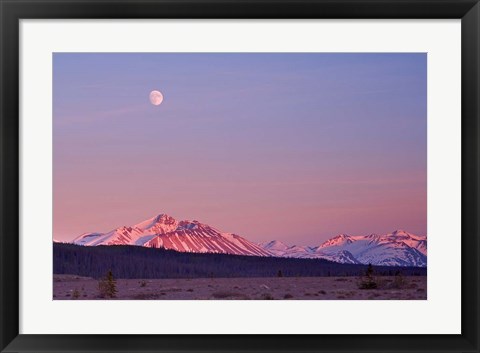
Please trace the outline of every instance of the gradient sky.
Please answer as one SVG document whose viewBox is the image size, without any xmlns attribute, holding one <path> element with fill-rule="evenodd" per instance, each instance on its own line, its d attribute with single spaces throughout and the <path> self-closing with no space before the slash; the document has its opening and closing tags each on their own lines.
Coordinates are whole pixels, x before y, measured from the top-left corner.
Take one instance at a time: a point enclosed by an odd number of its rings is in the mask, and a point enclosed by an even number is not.
<svg viewBox="0 0 480 353">
<path fill-rule="evenodd" d="M 84 232 L 99 231 L 104 232 L 123 225 L 132 225 L 160 213 L 166 213 L 178 219 L 196 219 L 224 231 L 236 233 L 256 242 L 278 239 L 288 244 L 317 245 L 340 232 L 354 235 L 389 232 L 400 228 L 421 235 L 426 235 L 427 107 L 427 55 L 421 54 L 233 53 L 188 53 L 182 54 L 150 53 L 54 53 L 53 58 L 53 105 L 54 239 L 68 241 Z M 159 107 L 149 103 L 149 92 L 155 89 L 162 91 L 165 100 Z"/>
</svg>

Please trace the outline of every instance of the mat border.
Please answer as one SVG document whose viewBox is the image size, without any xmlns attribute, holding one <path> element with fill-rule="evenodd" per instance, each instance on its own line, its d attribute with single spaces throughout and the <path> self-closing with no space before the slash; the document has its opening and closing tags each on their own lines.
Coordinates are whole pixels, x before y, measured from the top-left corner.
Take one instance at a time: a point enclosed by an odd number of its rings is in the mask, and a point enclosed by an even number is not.
<svg viewBox="0 0 480 353">
<path fill-rule="evenodd" d="M 478 207 L 479 159 L 479 66 L 480 30 L 479 23 L 480 7 L 477 0 L 246 0 L 97 0 L 0 0 L 1 37 L 0 46 L 1 83 L 0 102 L 0 320 L 0 351 L 6 352 L 312 352 L 479 352 L 478 335 L 479 331 L 479 256 Z M 240 18 L 261 19 L 290 18 L 304 19 L 321 18 L 417 19 L 450 18 L 461 19 L 462 93 L 462 335 L 456 335 L 64 335 L 19 335 L 19 19 L 153 19 L 157 18 L 218 18 L 229 19 Z"/>
</svg>

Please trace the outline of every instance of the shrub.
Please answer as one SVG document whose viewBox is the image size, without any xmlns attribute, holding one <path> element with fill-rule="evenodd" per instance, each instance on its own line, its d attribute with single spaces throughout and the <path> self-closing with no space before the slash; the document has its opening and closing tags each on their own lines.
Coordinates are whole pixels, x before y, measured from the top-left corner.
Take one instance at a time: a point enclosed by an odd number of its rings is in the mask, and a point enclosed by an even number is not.
<svg viewBox="0 0 480 353">
<path fill-rule="evenodd" d="M 395 275 L 394 280 L 392 284 L 392 288 L 398 289 L 402 289 L 406 287 L 407 286 L 407 282 L 403 275 L 402 275 L 400 271 L 397 271 Z"/>
<path fill-rule="evenodd" d="M 109 270 L 106 277 L 100 280 L 98 284 L 99 294 L 100 298 L 115 298 L 116 296 L 117 290 L 116 285 L 116 281 L 114 278 L 111 270 Z"/>
<path fill-rule="evenodd" d="M 261 300 L 274 300 L 274 297 L 269 293 L 264 293 L 263 295 L 262 293 Z"/>
<path fill-rule="evenodd" d="M 80 291 L 79 293 L 78 289 L 75 289 L 72 294 L 72 299 L 78 299 L 80 296 Z"/>
</svg>

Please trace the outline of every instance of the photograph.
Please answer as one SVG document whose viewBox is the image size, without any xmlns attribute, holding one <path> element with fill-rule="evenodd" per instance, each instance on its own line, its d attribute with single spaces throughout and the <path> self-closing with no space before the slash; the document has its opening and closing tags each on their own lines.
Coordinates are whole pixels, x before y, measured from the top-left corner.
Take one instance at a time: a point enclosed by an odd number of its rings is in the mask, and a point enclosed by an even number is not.
<svg viewBox="0 0 480 353">
<path fill-rule="evenodd" d="M 52 56 L 53 170 L 53 300 L 427 300 L 427 52 L 362 52 L 53 52 Z"/>
</svg>

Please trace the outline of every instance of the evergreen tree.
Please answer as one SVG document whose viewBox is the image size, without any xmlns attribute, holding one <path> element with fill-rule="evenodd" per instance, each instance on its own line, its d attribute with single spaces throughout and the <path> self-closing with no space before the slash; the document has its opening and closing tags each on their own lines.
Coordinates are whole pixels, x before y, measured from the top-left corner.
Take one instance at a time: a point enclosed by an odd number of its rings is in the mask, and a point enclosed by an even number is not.
<svg viewBox="0 0 480 353">
<path fill-rule="evenodd" d="M 98 286 L 100 294 L 100 297 L 105 298 L 112 298 L 116 297 L 117 290 L 116 285 L 116 281 L 113 276 L 113 274 L 111 270 L 109 270 L 106 277 L 100 280 Z"/>
<path fill-rule="evenodd" d="M 373 267 L 370 263 L 367 268 L 365 276 L 364 276 L 360 282 L 359 287 L 361 289 L 376 289 L 378 285 L 373 275 L 374 272 Z"/>
</svg>

